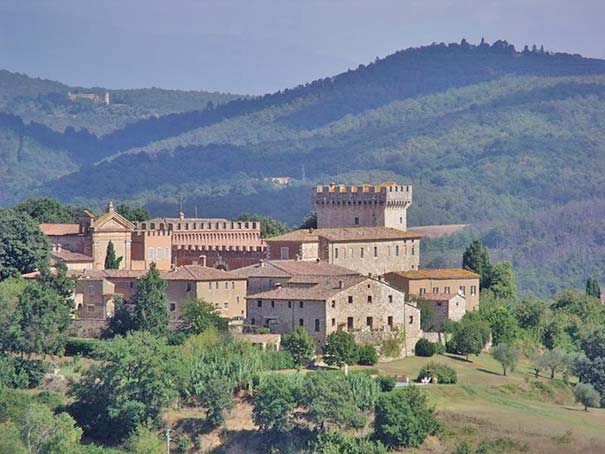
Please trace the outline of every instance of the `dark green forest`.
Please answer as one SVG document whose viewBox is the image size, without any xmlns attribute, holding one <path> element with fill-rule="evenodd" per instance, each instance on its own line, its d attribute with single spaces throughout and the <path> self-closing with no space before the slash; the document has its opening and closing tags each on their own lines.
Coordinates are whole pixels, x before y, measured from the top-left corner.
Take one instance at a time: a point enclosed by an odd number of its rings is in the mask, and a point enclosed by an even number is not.
<svg viewBox="0 0 605 454">
<path fill-rule="evenodd" d="M 409 220 L 412 225 L 459 223 L 473 224 L 465 233 L 452 238 L 424 242 L 424 266 L 458 265 L 461 250 L 471 236 L 480 237 L 496 259 L 513 261 L 521 292 L 549 295 L 566 287 L 582 287 L 588 274 L 605 280 L 605 269 L 600 259 L 605 251 L 604 202 L 601 192 L 604 178 L 599 170 L 605 163 L 605 61 L 529 48 L 519 51 L 505 41 L 472 45 L 463 40 L 460 44 L 439 44 L 404 50 L 342 74 L 264 96 L 235 98 L 228 95 L 176 92 L 156 89 L 118 92 L 111 95 L 126 106 L 117 118 L 102 109 L 120 106 L 81 105 L 98 113 L 64 113 L 76 106 L 65 103 L 67 86 L 0 71 L 0 186 L 0 205 L 11 205 L 31 195 L 47 195 L 75 205 L 99 208 L 108 198 L 146 207 L 153 215 L 174 214 L 182 196 L 186 213 L 197 207 L 199 215 L 236 217 L 245 211 L 275 217 L 294 228 L 310 210 L 310 186 L 331 181 L 353 183 L 393 180 L 413 183 L 415 194 Z M 264 180 L 276 176 L 292 176 L 292 183 L 285 188 Z"/>
</svg>

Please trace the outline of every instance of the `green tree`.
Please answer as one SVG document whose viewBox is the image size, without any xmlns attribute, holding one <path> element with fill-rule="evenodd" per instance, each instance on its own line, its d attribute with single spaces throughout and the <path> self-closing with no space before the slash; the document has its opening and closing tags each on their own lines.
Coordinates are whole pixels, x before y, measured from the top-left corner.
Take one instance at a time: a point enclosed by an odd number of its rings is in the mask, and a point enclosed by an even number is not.
<svg viewBox="0 0 605 454">
<path fill-rule="evenodd" d="M 47 407 L 41 404 L 31 403 L 26 409 L 20 422 L 21 438 L 30 453 L 40 453 L 59 454 L 77 452 L 82 434 L 82 430 L 76 426 L 74 419 L 66 413 L 60 413 L 56 415 Z"/>
<path fill-rule="evenodd" d="M 308 332 L 304 327 L 296 327 L 291 334 L 287 334 L 283 336 L 282 345 L 283 349 L 292 355 L 297 365 L 301 365 L 304 360 L 308 360 L 312 358 L 315 350 L 315 342 Z"/>
<path fill-rule="evenodd" d="M 78 210 L 70 206 L 61 204 L 59 201 L 51 198 L 32 198 L 24 201 L 15 206 L 15 211 L 29 215 L 36 223 L 75 223 L 77 220 Z"/>
<path fill-rule="evenodd" d="M 220 316 L 214 305 L 203 300 L 199 299 L 197 300 L 188 300 L 183 303 L 182 317 L 185 331 L 189 334 L 199 334 L 206 331 L 211 327 L 215 328 L 219 331 L 224 332 L 228 330 L 228 320 Z"/>
<path fill-rule="evenodd" d="M 417 306 L 421 312 L 420 316 L 421 324 L 421 329 L 424 331 L 432 331 L 435 329 L 434 322 L 436 314 L 435 310 L 431 302 L 420 299 L 417 302 Z"/>
<path fill-rule="evenodd" d="M 375 347 L 370 344 L 364 344 L 358 346 L 357 351 L 357 364 L 361 365 L 365 365 L 369 366 L 377 364 L 378 360 L 378 354 Z"/>
<path fill-rule="evenodd" d="M 260 222 L 261 232 L 261 238 L 269 238 L 277 236 L 285 233 L 289 230 L 287 225 L 281 222 L 270 217 L 256 214 L 249 214 L 245 213 L 237 217 L 235 221 L 248 222 Z"/>
<path fill-rule="evenodd" d="M 299 228 L 300 229 L 314 229 L 318 228 L 317 217 L 317 212 L 314 211 L 306 215 L 302 223 Z"/>
<path fill-rule="evenodd" d="M 50 287 L 44 287 L 35 281 L 27 284 L 19 299 L 17 311 L 19 330 L 18 350 L 30 356 L 34 354 L 54 354 L 62 351 L 66 340 L 65 333 L 71 322 L 71 308 L 68 302 Z"/>
<path fill-rule="evenodd" d="M 69 395 L 76 400 L 70 406 L 69 410 L 89 437 L 111 441 L 122 441 L 138 426 L 147 421 L 157 422 L 162 409 L 176 397 L 177 366 L 174 351 L 166 345 L 165 341 L 143 332 L 136 332 L 123 337 L 119 336 L 110 341 L 103 343 L 96 353 L 100 363 L 92 365 L 83 375 L 81 380 L 72 384 Z"/>
<path fill-rule="evenodd" d="M 20 440 L 20 433 L 19 429 L 15 423 L 10 421 L 0 423 L 0 432 L 2 435 L 0 438 L 0 453 L 13 454 L 30 454 L 24 443 Z"/>
<path fill-rule="evenodd" d="M 141 222 L 146 221 L 150 219 L 150 214 L 146 209 L 139 207 L 131 207 L 126 204 L 119 204 L 116 208 L 117 213 L 132 222 Z"/>
<path fill-rule="evenodd" d="M 37 224 L 29 215 L 9 209 L 0 209 L 0 280 L 20 274 L 32 272 L 40 268 L 49 261 L 50 250 L 50 243 Z"/>
<path fill-rule="evenodd" d="M 517 290 L 514 271 L 510 262 L 500 262 L 493 265 L 490 275 L 489 282 L 489 289 L 496 298 L 507 299 L 514 299 L 517 295 Z"/>
<path fill-rule="evenodd" d="M 127 304 L 122 298 L 116 298 L 113 316 L 108 319 L 106 327 L 103 331 L 102 336 L 104 338 L 111 338 L 119 335 L 123 336 L 129 333 L 129 332 L 137 330 L 138 326 L 135 319 L 134 309 L 132 305 Z"/>
<path fill-rule="evenodd" d="M 157 432 L 153 428 L 145 424 L 137 426 L 128 439 L 126 445 L 129 453 L 136 454 L 164 454 L 166 450 L 165 442 L 159 437 Z"/>
<path fill-rule="evenodd" d="M 357 406 L 350 386 L 344 376 L 328 372 L 318 372 L 307 375 L 301 393 L 301 403 L 305 410 L 305 418 L 312 424 L 322 430 L 329 428 L 362 427 L 365 421 L 364 417 Z"/>
<path fill-rule="evenodd" d="M 374 422 L 375 437 L 390 448 L 413 447 L 419 446 L 429 434 L 434 433 L 438 428 L 438 423 L 434 415 L 434 409 L 428 406 L 426 397 L 418 387 L 413 386 L 394 392 L 381 394 L 376 406 L 376 414 Z"/>
<path fill-rule="evenodd" d="M 449 350 L 455 353 L 465 356 L 468 362 L 470 354 L 478 355 L 486 344 L 489 338 L 490 332 L 489 325 L 484 321 L 475 316 L 473 313 L 467 313 L 461 321 L 453 324 L 453 329 L 452 336 L 447 345 Z"/>
<path fill-rule="evenodd" d="M 600 287 L 598 282 L 595 278 L 591 277 L 590 276 L 587 280 L 586 285 L 586 295 L 589 296 L 596 297 L 594 298 L 600 299 L 601 295 L 601 292 Z"/>
<path fill-rule="evenodd" d="M 491 348 L 490 352 L 496 361 L 500 363 L 503 369 L 503 375 L 506 376 L 508 370 L 513 371 L 518 361 L 519 357 L 519 353 L 517 349 L 510 345 L 504 343 L 500 343 Z"/>
<path fill-rule="evenodd" d="M 561 371 L 565 367 L 566 363 L 566 359 L 567 353 L 563 350 L 559 348 L 551 349 L 544 352 L 540 361 L 544 368 L 550 369 L 550 378 L 554 379 L 557 371 Z"/>
<path fill-rule="evenodd" d="M 123 257 L 116 258 L 115 248 L 113 242 L 109 241 L 106 251 L 106 254 L 104 266 L 105 269 L 119 269 L 121 263 L 123 259 Z"/>
<path fill-rule="evenodd" d="M 143 331 L 147 331 L 153 334 L 160 335 L 166 334 L 168 326 L 168 314 L 167 305 L 166 282 L 162 280 L 159 272 L 153 262 L 147 274 L 138 281 L 137 290 L 134 296 L 134 319 L 137 330 Z"/>
<path fill-rule="evenodd" d="M 234 388 L 231 382 L 219 376 L 211 376 L 201 391 L 197 393 L 197 399 L 200 403 L 207 411 L 207 420 L 211 427 L 217 427 L 224 423 L 225 419 L 225 412 L 234 407 L 233 392 Z"/>
<path fill-rule="evenodd" d="M 77 277 L 68 275 L 68 268 L 64 263 L 60 262 L 55 264 L 53 269 L 45 265 L 40 268 L 40 273 L 37 278 L 37 282 L 43 287 L 51 288 L 60 296 L 63 298 L 73 307 L 73 293 L 77 284 Z"/>
<path fill-rule="evenodd" d="M 491 331 L 494 344 L 504 343 L 511 344 L 518 338 L 520 331 L 517 319 L 514 314 L 513 310 L 507 305 L 497 302 L 489 301 L 480 305 L 480 313 L 482 318 L 488 322 Z"/>
<path fill-rule="evenodd" d="M 19 351 L 19 340 L 21 332 L 19 322 L 19 316 L 18 307 L 20 298 L 27 284 L 24 279 L 17 277 L 13 277 L 0 282 L 0 353 L 5 353 L 9 351 Z"/>
<path fill-rule="evenodd" d="M 312 449 L 312 454 L 388 454 L 388 451 L 382 443 L 373 441 L 367 438 L 355 438 L 336 431 L 327 431 L 319 434 L 313 444 Z"/>
<path fill-rule="evenodd" d="M 254 402 L 253 417 L 255 423 L 262 430 L 266 431 L 271 430 L 282 433 L 287 432 L 292 426 L 293 411 L 297 403 L 296 394 L 298 391 L 292 379 L 286 375 L 271 374 L 264 379 L 258 387 Z"/>
<path fill-rule="evenodd" d="M 588 407 L 598 407 L 600 403 L 600 396 L 599 394 L 592 385 L 584 383 L 579 383 L 575 386 L 574 393 L 575 401 L 581 403 L 584 407 L 585 411 L 588 411 Z"/>
<path fill-rule="evenodd" d="M 462 263 L 464 269 L 477 273 L 480 277 L 480 285 L 481 289 L 490 287 L 490 282 L 492 270 L 492 267 L 487 250 L 479 239 L 474 239 L 464 251 Z"/>
<path fill-rule="evenodd" d="M 324 359 L 327 364 L 341 367 L 345 364 L 356 364 L 358 357 L 358 348 L 353 335 L 341 330 L 339 330 L 329 335 L 323 348 Z"/>
<path fill-rule="evenodd" d="M 520 327 L 525 329 L 538 327 L 543 320 L 546 312 L 546 306 L 544 302 L 533 298 L 529 298 L 518 301 L 514 304 L 513 311 Z"/>
<path fill-rule="evenodd" d="M 345 377 L 350 387 L 356 404 L 361 411 L 368 411 L 374 408 L 375 404 L 380 393 L 380 387 L 377 381 L 373 379 L 370 375 L 362 371 L 358 372 L 356 371 L 350 373 Z"/>
</svg>

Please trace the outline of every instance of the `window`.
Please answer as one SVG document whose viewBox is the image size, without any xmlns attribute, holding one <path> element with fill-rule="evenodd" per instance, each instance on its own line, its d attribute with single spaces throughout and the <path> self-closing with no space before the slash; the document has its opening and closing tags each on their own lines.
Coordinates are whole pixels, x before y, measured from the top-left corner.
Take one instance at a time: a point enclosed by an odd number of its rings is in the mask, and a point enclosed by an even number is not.
<svg viewBox="0 0 605 454">
<path fill-rule="evenodd" d="M 165 260 L 169 260 L 170 258 L 170 248 L 166 247 L 164 251 L 164 258 Z"/>
<path fill-rule="evenodd" d="M 289 248 L 287 247 L 281 247 L 280 250 L 280 258 L 283 260 L 288 260 L 289 258 Z"/>
<path fill-rule="evenodd" d="M 374 256 L 375 258 L 378 257 L 378 247 L 376 246 L 374 246 Z"/>
<path fill-rule="evenodd" d="M 299 309 L 300 307 L 302 309 L 304 305 L 303 301 L 300 301 L 299 305 Z"/>
<path fill-rule="evenodd" d="M 292 301 L 288 301 L 288 308 L 292 308 Z"/>
<path fill-rule="evenodd" d="M 367 303 L 370 304 L 372 303 L 372 295 L 368 295 L 367 298 Z"/>
<path fill-rule="evenodd" d="M 156 254 L 157 260 L 161 260 L 162 258 L 162 248 L 160 247 L 159 246 L 156 250 Z"/>
<path fill-rule="evenodd" d="M 336 306 L 336 301 L 334 300 L 332 300 L 331 305 L 332 308 L 335 308 Z"/>
<path fill-rule="evenodd" d="M 130 281 L 129 283 L 129 287 L 130 289 L 134 288 L 134 282 Z"/>
<path fill-rule="evenodd" d="M 169 306 L 170 311 L 173 312 L 176 310 L 176 304 L 174 303 L 170 303 Z"/>
<path fill-rule="evenodd" d="M 449 287 L 444 287 L 444 293 L 446 294 L 450 294 L 450 287 L 448 286 Z"/>
<path fill-rule="evenodd" d="M 148 247 L 148 259 L 150 260 L 154 260 L 154 248 L 150 247 L 149 249 Z"/>
<path fill-rule="evenodd" d="M 413 324 L 414 322 L 414 318 L 413 316 L 409 316 L 409 324 Z"/>
<path fill-rule="evenodd" d="M 320 330 L 320 321 L 319 319 L 315 319 L 315 332 L 319 332 Z"/>
<path fill-rule="evenodd" d="M 391 247 L 389 246 L 387 246 L 387 256 L 390 257 L 391 255 Z"/>
<path fill-rule="evenodd" d="M 348 317 L 347 320 L 347 329 L 352 330 L 354 326 L 354 321 L 353 317 Z"/>
<path fill-rule="evenodd" d="M 337 319 L 333 318 L 331 320 L 331 326 L 336 326 L 336 320 Z"/>
<path fill-rule="evenodd" d="M 400 250 L 399 245 L 396 245 L 395 248 L 395 255 L 398 256 L 400 255 Z"/>
<path fill-rule="evenodd" d="M 95 310 L 95 306 L 93 305 L 87 305 L 87 312 L 94 312 Z"/>
<path fill-rule="evenodd" d="M 366 325 L 371 328 L 373 327 L 373 317 L 367 317 L 366 321 Z"/>
<path fill-rule="evenodd" d="M 187 287 L 186 291 L 189 292 L 192 290 L 192 285 L 189 281 L 187 284 Z"/>
<path fill-rule="evenodd" d="M 354 257 L 353 250 L 353 248 L 349 248 L 349 257 L 352 258 Z"/>
<path fill-rule="evenodd" d="M 415 254 L 415 246 L 412 246 L 411 249 L 411 255 L 414 256 Z"/>
<path fill-rule="evenodd" d="M 251 318 L 251 324 L 254 325 L 255 325 L 255 318 Z"/>
<path fill-rule="evenodd" d="M 354 223 L 355 225 L 359 225 L 359 217 L 355 217 L 354 219 Z"/>
<path fill-rule="evenodd" d="M 89 296 L 90 295 L 94 295 L 94 288 L 93 286 L 89 286 L 88 289 Z"/>
<path fill-rule="evenodd" d="M 438 291 L 438 287 L 433 287 L 432 289 L 432 293 L 439 293 Z"/>
<path fill-rule="evenodd" d="M 209 291 L 210 290 L 212 290 L 212 282 L 208 282 Z"/>
<path fill-rule="evenodd" d="M 388 301 L 389 303 L 393 303 L 393 295 L 388 295 Z"/>
<path fill-rule="evenodd" d="M 302 319 L 299 319 L 299 326 L 304 326 L 304 319 L 300 318 Z"/>
<path fill-rule="evenodd" d="M 387 321 L 388 326 L 391 327 L 393 326 L 393 318 L 392 316 L 388 316 Z"/>
<path fill-rule="evenodd" d="M 234 289 L 235 289 L 235 281 L 232 281 L 231 284 L 231 288 Z"/>
<path fill-rule="evenodd" d="M 229 287 L 229 282 L 226 281 L 225 284 L 225 289 L 228 289 Z"/>
<path fill-rule="evenodd" d="M 419 291 L 419 293 L 421 296 L 425 294 L 426 293 L 426 289 L 424 288 L 420 288 Z"/>
<path fill-rule="evenodd" d="M 271 307 L 274 308 L 275 308 L 275 301 L 271 301 Z"/>
<path fill-rule="evenodd" d="M 353 296 L 349 295 L 348 298 L 348 303 L 351 304 L 353 303 Z"/>
<path fill-rule="evenodd" d="M 475 295 L 477 294 L 477 287 L 473 285 L 474 286 L 470 286 L 470 294 L 474 296 Z"/>
<path fill-rule="evenodd" d="M 239 304 L 240 302 L 240 298 L 238 295 L 236 298 L 236 303 Z"/>
<path fill-rule="evenodd" d="M 403 217 L 400 217 L 400 224 L 403 224 Z"/>
<path fill-rule="evenodd" d="M 217 280 L 215 283 L 215 288 L 218 289 L 219 289 L 219 283 Z"/>
<path fill-rule="evenodd" d="M 224 309 L 227 310 L 229 306 L 228 303 L 229 302 L 224 302 Z"/>
<path fill-rule="evenodd" d="M 258 300 L 257 303 L 257 307 L 261 308 L 262 306 L 262 300 Z"/>
<path fill-rule="evenodd" d="M 362 246 L 360 249 L 360 258 L 364 258 L 364 249 Z"/>
<path fill-rule="evenodd" d="M 459 288 L 459 292 L 461 295 L 465 295 L 465 286 L 460 286 Z"/>
<path fill-rule="evenodd" d="M 338 259 L 338 248 L 335 248 L 334 251 L 334 258 L 337 259 Z"/>
</svg>

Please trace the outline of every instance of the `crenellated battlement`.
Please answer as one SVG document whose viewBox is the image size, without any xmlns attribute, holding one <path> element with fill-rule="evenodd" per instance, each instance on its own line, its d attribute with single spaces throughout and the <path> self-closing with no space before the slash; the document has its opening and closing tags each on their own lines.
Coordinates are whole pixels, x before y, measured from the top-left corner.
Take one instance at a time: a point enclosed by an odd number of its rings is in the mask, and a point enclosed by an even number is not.
<svg viewBox="0 0 605 454">
<path fill-rule="evenodd" d="M 177 231 L 181 232 L 194 231 L 256 231 L 260 232 L 260 223 L 251 221 L 247 222 L 243 221 L 209 220 L 184 218 L 172 220 L 168 219 L 154 219 L 147 221 L 135 223 L 138 231 Z"/>
<path fill-rule="evenodd" d="M 314 208 L 318 214 L 318 227 L 322 228 L 339 227 L 375 227 L 379 226 L 390 227 L 406 230 L 407 222 L 406 212 L 413 199 L 412 185 L 404 185 L 393 182 L 387 182 L 376 185 L 370 184 L 356 185 L 334 184 L 316 186 L 312 196 Z"/>
</svg>

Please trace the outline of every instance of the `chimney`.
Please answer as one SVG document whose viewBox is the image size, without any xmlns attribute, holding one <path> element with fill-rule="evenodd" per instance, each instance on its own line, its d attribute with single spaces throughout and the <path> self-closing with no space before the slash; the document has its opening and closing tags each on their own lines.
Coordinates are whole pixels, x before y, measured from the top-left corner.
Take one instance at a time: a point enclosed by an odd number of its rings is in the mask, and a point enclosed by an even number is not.
<svg viewBox="0 0 605 454">
<path fill-rule="evenodd" d="M 260 263 L 260 268 L 264 268 L 265 266 L 265 261 L 262 259 L 261 258 L 259 265 Z"/>
<path fill-rule="evenodd" d="M 113 213 L 114 211 L 114 206 L 112 201 L 110 201 L 107 203 L 106 212 L 109 213 Z"/>
<path fill-rule="evenodd" d="M 199 258 L 199 262 L 203 268 L 207 266 L 207 257 L 205 255 L 201 255 Z"/>
</svg>

